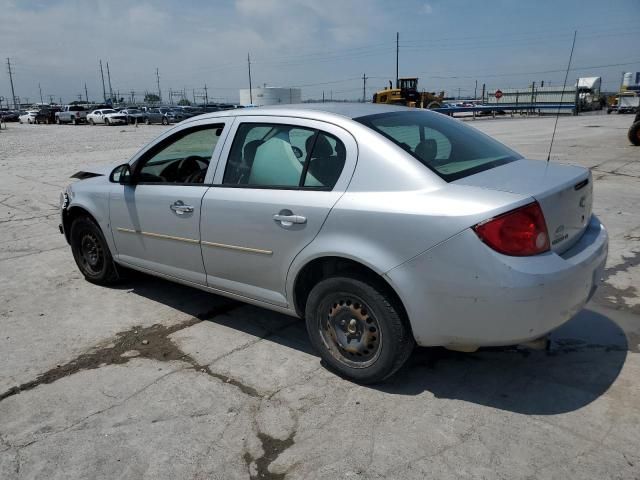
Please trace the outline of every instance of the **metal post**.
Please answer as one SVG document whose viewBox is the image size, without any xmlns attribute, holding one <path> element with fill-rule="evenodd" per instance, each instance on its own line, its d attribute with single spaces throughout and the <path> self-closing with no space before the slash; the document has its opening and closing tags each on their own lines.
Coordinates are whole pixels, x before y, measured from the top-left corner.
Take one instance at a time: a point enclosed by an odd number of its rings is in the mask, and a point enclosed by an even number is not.
<svg viewBox="0 0 640 480">
<path fill-rule="evenodd" d="M 102 65 L 102 61 L 100 60 L 99 62 L 100 66 L 100 70 L 102 82 L 103 90 L 103 100 L 106 104 L 106 91 L 104 78 L 104 74 Z"/>
<path fill-rule="evenodd" d="M 85 95 L 85 100 L 87 104 L 88 102 L 88 92 L 86 83 L 86 81 L 84 85 Z"/>
<path fill-rule="evenodd" d="M 204 86 L 205 98 L 205 105 L 208 105 L 208 91 L 206 83 Z"/>
<path fill-rule="evenodd" d="M 252 85 L 251 74 L 251 70 L 250 53 L 247 54 L 248 64 L 248 69 L 249 83 L 250 103 L 251 104 L 253 104 L 252 93 Z"/>
<path fill-rule="evenodd" d="M 485 103 L 485 99 L 486 85 L 484 82 L 482 85 L 482 101 L 483 105 Z"/>
<path fill-rule="evenodd" d="M 160 69 L 156 68 L 156 76 L 157 84 L 158 96 L 160 103 L 161 101 L 161 93 L 159 77 L 159 70 Z"/>
<path fill-rule="evenodd" d="M 108 62 L 106 62 L 107 73 L 109 89 L 110 95 L 110 99 L 113 106 L 113 94 L 110 76 L 110 71 Z"/>
<path fill-rule="evenodd" d="M 574 115 L 577 116 L 579 115 L 580 104 L 579 93 L 578 85 L 579 79 L 576 80 L 576 85 L 574 99 Z"/>
<path fill-rule="evenodd" d="M 396 41 L 396 88 L 399 88 L 399 32 L 397 32 Z"/>
<path fill-rule="evenodd" d="M 363 93 L 362 102 L 365 103 L 366 101 L 366 81 L 367 79 L 366 74 L 363 74 L 363 78 L 362 76 L 363 82 Z"/>
<path fill-rule="evenodd" d="M 476 80 L 475 79 L 474 95 L 474 100 L 477 100 L 477 91 L 478 81 Z"/>
<path fill-rule="evenodd" d="M 530 100 L 531 106 L 531 113 L 534 113 L 535 109 L 534 102 L 534 95 L 535 85 L 535 81 L 533 81 L 531 87 L 531 102 Z"/>
<path fill-rule="evenodd" d="M 14 105 L 14 110 L 18 110 L 18 106 L 17 106 L 13 80 L 13 73 L 11 69 L 10 58 L 7 58 L 8 71 L 10 80 L 10 84 L 11 88 L 13 105 Z"/>
</svg>

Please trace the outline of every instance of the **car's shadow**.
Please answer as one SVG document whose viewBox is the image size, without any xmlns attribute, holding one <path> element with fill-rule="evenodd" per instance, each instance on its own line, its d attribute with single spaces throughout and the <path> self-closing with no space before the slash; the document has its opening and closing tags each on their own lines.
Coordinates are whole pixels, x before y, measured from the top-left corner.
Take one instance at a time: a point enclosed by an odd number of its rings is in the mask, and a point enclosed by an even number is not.
<svg viewBox="0 0 640 480">
<path fill-rule="evenodd" d="M 549 415 L 577 410 L 591 403 L 609 389 L 618 376 L 625 362 L 628 348 L 627 338 L 624 332 L 611 318 L 589 309 L 585 309 L 569 322 L 552 334 L 550 350 L 536 351 L 518 348 L 501 348 L 483 349 L 474 353 L 458 353 L 439 348 L 417 348 L 405 366 L 393 377 L 384 383 L 367 387 L 394 395 L 414 395 L 429 393 L 438 398 L 456 399 L 523 414 Z M 136 294 L 169 306 L 204 320 L 223 324 L 254 335 L 257 326 L 268 332 L 265 340 L 314 355 L 301 320 L 237 302 L 229 312 L 229 299 L 141 274 L 121 286 Z"/>
</svg>

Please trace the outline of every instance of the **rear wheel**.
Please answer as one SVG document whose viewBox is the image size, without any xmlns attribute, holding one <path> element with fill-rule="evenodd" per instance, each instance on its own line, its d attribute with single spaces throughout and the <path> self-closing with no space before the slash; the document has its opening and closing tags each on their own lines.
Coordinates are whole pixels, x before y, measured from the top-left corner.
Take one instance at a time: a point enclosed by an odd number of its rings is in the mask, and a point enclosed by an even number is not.
<svg viewBox="0 0 640 480">
<path fill-rule="evenodd" d="M 150 125 L 151 123 L 149 118 L 147 116 L 144 120 L 144 122 L 146 125 Z"/>
<path fill-rule="evenodd" d="M 382 286 L 357 277 L 340 276 L 327 278 L 318 283 L 309 294 L 305 314 L 307 329 L 312 343 L 328 367 L 345 377 L 360 383 L 373 383 L 381 381 L 395 373 L 406 361 L 414 346 L 414 340 L 403 316 L 401 309 Z"/>
<path fill-rule="evenodd" d="M 632 124 L 628 132 L 628 138 L 629 140 L 633 145 L 640 146 L 640 121 L 639 121 Z"/>
<path fill-rule="evenodd" d="M 169 121 L 167 117 L 163 117 L 162 120 L 162 125 L 169 125 Z"/>
<path fill-rule="evenodd" d="M 93 119 L 91 119 L 93 118 L 89 119 L 89 124 L 92 126 L 96 125 L 95 124 Z"/>
<path fill-rule="evenodd" d="M 79 269 L 87 281 L 98 284 L 105 285 L 111 284 L 118 280 L 118 274 L 106 241 L 100 229 L 94 221 L 87 217 L 80 217 L 72 222 L 70 234 L 70 242 L 73 255 Z"/>
</svg>

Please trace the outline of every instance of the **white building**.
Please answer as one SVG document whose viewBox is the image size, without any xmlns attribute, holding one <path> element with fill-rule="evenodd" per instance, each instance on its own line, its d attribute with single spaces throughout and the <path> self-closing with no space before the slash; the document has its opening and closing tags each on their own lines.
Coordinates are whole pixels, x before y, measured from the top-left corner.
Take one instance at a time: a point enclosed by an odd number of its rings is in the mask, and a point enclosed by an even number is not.
<svg viewBox="0 0 640 480">
<path fill-rule="evenodd" d="M 240 97 L 240 105 L 244 106 L 251 105 L 258 106 L 301 103 L 301 89 L 297 88 L 271 87 L 259 87 L 250 89 L 240 89 L 239 93 Z"/>
</svg>

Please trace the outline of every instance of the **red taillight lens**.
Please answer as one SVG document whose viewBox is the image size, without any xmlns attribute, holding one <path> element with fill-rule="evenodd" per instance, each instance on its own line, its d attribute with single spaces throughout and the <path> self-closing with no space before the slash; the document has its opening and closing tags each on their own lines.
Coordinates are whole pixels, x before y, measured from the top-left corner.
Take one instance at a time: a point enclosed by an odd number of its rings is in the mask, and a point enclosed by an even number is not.
<svg viewBox="0 0 640 480">
<path fill-rule="evenodd" d="M 493 249 L 501 253 L 512 256 L 526 256 L 535 255 L 549 250 L 550 246 L 548 234 L 543 213 L 538 203 L 535 202 L 483 222 L 473 227 L 474 230 L 481 240 Z"/>
</svg>

